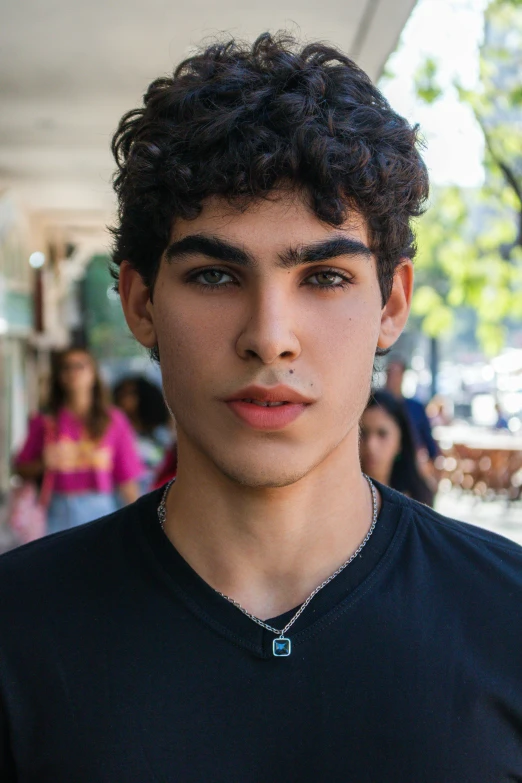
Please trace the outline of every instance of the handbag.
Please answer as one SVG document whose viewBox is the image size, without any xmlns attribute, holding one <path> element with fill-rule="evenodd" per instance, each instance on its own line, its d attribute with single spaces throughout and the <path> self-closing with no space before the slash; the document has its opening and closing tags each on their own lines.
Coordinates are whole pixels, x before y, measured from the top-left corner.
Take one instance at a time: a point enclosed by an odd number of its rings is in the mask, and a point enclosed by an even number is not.
<svg viewBox="0 0 522 783">
<path fill-rule="evenodd" d="M 54 482 L 54 476 L 50 471 L 44 471 L 42 482 L 40 489 L 34 481 L 23 480 L 19 477 L 13 477 L 11 490 L 8 499 L 7 518 L 8 524 L 20 544 L 28 543 L 42 537 L 46 534 L 47 522 L 47 510 L 51 498 Z M 45 442 L 50 438 L 51 425 L 46 418 L 45 423 Z"/>
<path fill-rule="evenodd" d="M 21 480 L 19 486 L 14 486 L 11 490 L 8 502 L 8 523 L 20 544 L 24 544 L 44 536 L 46 532 L 47 512 L 46 506 L 41 502 L 40 493 L 35 483 Z"/>
</svg>

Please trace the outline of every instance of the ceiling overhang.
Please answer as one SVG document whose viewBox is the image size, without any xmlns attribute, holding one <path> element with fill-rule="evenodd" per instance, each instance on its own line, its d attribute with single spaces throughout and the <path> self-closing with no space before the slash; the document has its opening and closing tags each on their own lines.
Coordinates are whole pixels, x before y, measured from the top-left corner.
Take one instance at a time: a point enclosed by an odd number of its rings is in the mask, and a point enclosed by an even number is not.
<svg viewBox="0 0 522 783">
<path fill-rule="evenodd" d="M 114 210 L 114 198 L 110 182 L 113 164 L 109 149 L 111 136 L 122 113 L 140 104 L 141 96 L 152 79 L 168 72 L 204 39 L 228 30 L 232 36 L 251 39 L 264 30 L 287 29 L 304 40 L 324 40 L 335 44 L 354 58 L 374 80 L 378 78 L 417 0 L 289 0 L 285 4 L 272 0 L 247 7 L 243 0 L 229 0 L 224 3 L 196 0 L 182 5 L 158 0 L 146 1 L 94 0 L 81 4 L 63 0 L 26 0 L 22 3 L 0 0 L 3 7 L 0 41 L 0 190 L 14 190 L 18 201 L 30 213 L 46 214 L 63 223 L 69 215 L 85 214 L 102 227 Z"/>
</svg>

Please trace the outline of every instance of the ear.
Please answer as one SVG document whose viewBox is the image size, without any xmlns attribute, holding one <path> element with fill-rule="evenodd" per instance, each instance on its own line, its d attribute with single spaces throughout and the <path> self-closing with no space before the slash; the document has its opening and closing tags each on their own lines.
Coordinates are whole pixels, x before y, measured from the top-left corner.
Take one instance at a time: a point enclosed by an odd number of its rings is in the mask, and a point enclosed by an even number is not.
<svg viewBox="0 0 522 783">
<path fill-rule="evenodd" d="M 414 276 L 412 260 L 404 257 L 395 271 L 391 294 L 381 313 L 381 324 L 377 346 L 383 349 L 389 349 L 396 341 L 405 327 L 410 311 Z"/>
<path fill-rule="evenodd" d="M 150 298 L 150 290 L 146 285 L 138 271 L 131 267 L 130 262 L 123 261 L 120 267 L 118 288 L 125 317 L 130 330 L 136 339 L 145 347 L 150 349 L 155 347 L 157 343 L 156 333 L 153 321 L 153 305 Z"/>
</svg>

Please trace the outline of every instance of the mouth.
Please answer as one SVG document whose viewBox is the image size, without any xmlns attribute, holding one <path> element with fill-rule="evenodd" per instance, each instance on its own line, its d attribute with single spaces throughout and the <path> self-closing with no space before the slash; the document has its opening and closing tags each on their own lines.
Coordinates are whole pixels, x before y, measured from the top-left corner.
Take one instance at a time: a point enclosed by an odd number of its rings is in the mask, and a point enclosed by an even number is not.
<svg viewBox="0 0 522 783">
<path fill-rule="evenodd" d="M 243 398 L 237 401 L 248 403 L 262 407 L 278 407 L 290 404 L 289 401 L 281 401 L 271 402 L 258 400 L 256 399 Z"/>
<path fill-rule="evenodd" d="M 250 387 L 235 394 L 224 402 L 241 422 L 256 430 L 269 431 L 281 430 L 296 420 L 314 401 L 289 387 L 280 386 L 271 388 L 263 387 Z"/>
<path fill-rule="evenodd" d="M 251 385 L 235 393 L 226 399 L 225 402 L 242 401 L 259 405 L 288 404 L 312 404 L 314 400 L 289 386 L 281 385 L 270 387 Z"/>
</svg>

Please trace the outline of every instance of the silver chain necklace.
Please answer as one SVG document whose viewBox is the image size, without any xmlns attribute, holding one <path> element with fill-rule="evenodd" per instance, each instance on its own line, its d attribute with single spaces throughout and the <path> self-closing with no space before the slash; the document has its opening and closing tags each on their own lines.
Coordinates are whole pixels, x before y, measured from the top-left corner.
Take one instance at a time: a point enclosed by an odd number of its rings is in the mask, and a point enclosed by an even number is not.
<svg viewBox="0 0 522 783">
<path fill-rule="evenodd" d="M 359 546 L 345 562 L 324 581 L 314 589 L 295 614 L 283 629 L 277 629 L 264 622 L 249 612 L 231 597 L 213 588 L 218 594 L 232 604 L 251 620 L 260 626 L 277 635 L 272 644 L 272 649 L 274 657 L 286 657 L 290 655 L 292 647 L 291 641 L 286 635 L 288 631 L 294 624 L 315 596 L 350 564 L 361 552 L 369 540 L 375 528 L 377 520 L 378 508 L 376 491 L 372 481 L 367 475 L 363 474 L 369 485 L 372 496 L 372 521 L 369 529 Z M 172 479 L 165 488 L 157 512 L 160 525 L 163 531 L 166 519 L 166 501 L 168 493 L 175 479 Z"/>
</svg>

